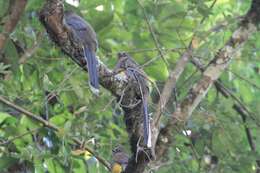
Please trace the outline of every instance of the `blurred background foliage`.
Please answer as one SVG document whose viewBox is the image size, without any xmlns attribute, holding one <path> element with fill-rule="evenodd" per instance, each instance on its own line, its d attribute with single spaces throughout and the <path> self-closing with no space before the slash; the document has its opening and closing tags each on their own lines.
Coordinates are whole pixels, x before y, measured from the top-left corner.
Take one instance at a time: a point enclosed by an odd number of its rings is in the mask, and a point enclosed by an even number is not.
<svg viewBox="0 0 260 173">
<path fill-rule="evenodd" d="M 50 121 L 62 129 L 59 133 L 55 133 L 22 115 L 17 111 L 0 104 L 0 172 L 10 172 L 16 169 L 26 167 L 27 171 L 40 173 L 85 172 L 107 172 L 104 168 L 95 158 L 84 151 L 79 151 L 75 146 L 71 145 L 71 137 L 77 137 L 93 148 L 104 158 L 111 160 L 111 149 L 120 143 L 128 149 L 128 140 L 123 119 L 123 114 L 112 95 L 107 91 L 103 89 L 99 97 L 95 97 L 89 90 L 87 74 L 60 51 L 48 37 L 37 16 L 45 1 L 35 0 L 29 0 L 25 10 L 15 30 L 7 41 L 0 60 L 0 93 L 22 107 Z M 76 12 L 84 17 L 94 28 L 97 33 L 99 42 L 98 56 L 108 67 L 113 68 L 117 60 L 116 55 L 119 51 L 128 51 L 156 84 L 161 89 L 182 53 L 187 48 L 191 38 L 196 37 L 192 43 L 195 48 L 194 55 L 206 64 L 213 58 L 218 49 L 222 47 L 237 27 L 239 17 L 245 14 L 250 6 L 252 0 L 217 0 L 212 8 L 213 0 L 144 0 L 139 1 L 134 0 L 82 0 L 77 8 L 67 3 L 65 8 Z M 164 156 L 162 166 L 155 172 L 162 173 L 174 172 L 179 173 L 201 173 L 205 172 L 232 173 L 250 173 L 256 170 L 255 160 L 260 158 L 260 131 L 259 127 L 260 121 L 260 34 L 257 33 L 246 43 L 241 53 L 237 54 L 231 65 L 223 74 L 220 79 L 243 103 L 252 113 L 253 119 L 248 117 L 246 125 L 232 107 L 234 100 L 224 98 L 213 86 L 191 117 L 184 130 L 177 129 L 176 137 L 168 155 Z M 181 100 L 186 94 L 191 85 L 199 79 L 200 73 L 190 63 L 177 84 L 177 99 Z M 0 32 L 7 12 L 10 0 L 0 0 Z M 168 67 L 158 53 L 147 23 L 149 23 L 169 64 Z M 251 129 L 257 152 L 252 152 L 249 146 L 245 131 L 245 125 Z M 152 114 L 158 98 L 156 91 L 152 90 L 149 110 Z M 173 98 L 168 105 L 168 109 L 164 114 L 163 122 L 169 120 L 168 116 L 174 111 Z"/>
</svg>

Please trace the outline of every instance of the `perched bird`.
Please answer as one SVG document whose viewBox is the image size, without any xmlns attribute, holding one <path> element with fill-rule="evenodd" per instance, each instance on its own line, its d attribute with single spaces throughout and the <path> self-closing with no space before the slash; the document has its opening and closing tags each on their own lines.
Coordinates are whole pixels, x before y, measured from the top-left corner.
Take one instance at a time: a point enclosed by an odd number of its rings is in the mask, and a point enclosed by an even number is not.
<svg viewBox="0 0 260 173">
<path fill-rule="evenodd" d="M 126 75 L 130 78 L 131 78 L 137 82 L 139 86 L 139 92 L 141 93 L 141 97 L 143 109 L 143 118 L 144 136 L 144 142 L 146 146 L 146 147 L 151 148 L 151 135 L 150 118 L 148 112 L 148 105 L 149 89 L 147 81 L 147 78 L 145 73 L 139 66 L 128 54 L 124 53 L 119 53 L 118 56 L 119 59 L 117 64 L 115 68 L 115 72 L 125 71 Z"/>
<path fill-rule="evenodd" d="M 112 154 L 113 158 L 112 166 L 111 171 L 112 169 L 112 173 L 120 173 L 124 171 L 128 163 L 129 156 L 128 158 L 128 156 L 124 151 L 122 147 L 123 146 L 118 146 L 112 150 Z"/>
<path fill-rule="evenodd" d="M 97 94 L 99 93 L 99 89 L 98 68 L 98 61 L 96 57 L 96 52 L 98 45 L 96 34 L 94 30 L 89 23 L 88 23 L 81 17 L 74 13 L 70 11 L 66 11 L 64 14 L 64 21 L 69 30 L 72 31 L 73 35 L 80 44 L 82 47 L 84 53 L 84 57 L 87 64 L 89 76 L 89 80 L 90 87 L 93 92 L 93 93 Z"/>
</svg>

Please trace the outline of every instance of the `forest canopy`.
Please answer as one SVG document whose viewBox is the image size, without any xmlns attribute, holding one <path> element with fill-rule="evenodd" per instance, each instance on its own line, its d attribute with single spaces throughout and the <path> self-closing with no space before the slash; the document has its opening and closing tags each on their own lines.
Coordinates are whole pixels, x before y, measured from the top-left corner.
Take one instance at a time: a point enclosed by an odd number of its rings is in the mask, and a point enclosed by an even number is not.
<svg viewBox="0 0 260 173">
<path fill-rule="evenodd" d="M 260 14 L 260 1 L 254 0 L 112 0 L 0 0 L 0 173 L 25 173 L 29 172 L 42 173 L 94 173 L 98 172 L 129 173 L 155 172 L 162 173 L 210 173 L 260 173 L 260 36 L 259 32 Z M 91 49 L 85 32 L 84 23 L 77 23 L 76 19 L 69 21 L 66 11 L 73 12 L 91 25 L 97 36 L 97 49 Z M 94 93 L 91 87 L 91 72 L 88 50 L 93 52 L 98 62 L 92 67 L 98 75 L 100 94 Z M 120 149 L 126 156 L 125 163 L 116 160 L 115 153 Z M 146 143 L 146 122 L 150 127 L 151 146 Z"/>
</svg>

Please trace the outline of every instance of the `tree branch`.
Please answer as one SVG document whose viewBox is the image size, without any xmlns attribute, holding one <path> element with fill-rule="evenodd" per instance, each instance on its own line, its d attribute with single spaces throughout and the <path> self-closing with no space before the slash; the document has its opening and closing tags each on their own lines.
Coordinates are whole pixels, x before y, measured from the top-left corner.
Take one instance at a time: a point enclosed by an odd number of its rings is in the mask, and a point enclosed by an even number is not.
<svg viewBox="0 0 260 173">
<path fill-rule="evenodd" d="M 6 41 L 9 36 L 9 34 L 13 31 L 17 24 L 24 10 L 27 3 L 27 0 L 15 0 L 14 4 L 13 1 L 10 1 L 9 10 L 8 14 L 9 13 L 10 14 L 7 19 L 5 23 L 4 22 L 3 31 L 4 32 L 0 33 L 0 52 L 3 49 Z"/>
<path fill-rule="evenodd" d="M 171 136 L 172 136 L 171 132 L 173 127 L 178 126 L 183 126 L 194 110 L 200 102 L 205 96 L 214 82 L 219 78 L 222 73 L 228 66 L 233 58 L 235 53 L 240 50 L 244 43 L 248 40 L 249 36 L 256 32 L 256 27 L 259 22 L 259 14 L 260 5 L 260 1 L 254 0 L 250 9 L 238 28 L 233 34 L 229 40 L 222 49 L 220 49 L 215 57 L 203 72 L 202 77 L 190 90 L 188 95 L 181 103 L 177 108 L 177 110 L 173 113 L 171 122 L 170 120 L 164 129 L 163 128 L 160 132 L 157 148 L 160 148 L 160 151 L 156 154 L 159 154 L 159 159 L 166 152 L 169 146 L 168 146 L 171 142 Z"/>
<path fill-rule="evenodd" d="M 243 109 L 251 119 L 255 121 L 256 125 L 260 127 L 260 123 L 256 120 L 255 116 L 253 116 L 253 114 L 245 105 L 231 90 L 226 87 L 225 86 L 220 80 L 216 80 L 214 83 L 214 84 L 216 88 L 223 96 L 227 98 L 230 97 Z M 204 66 L 200 60 L 194 57 L 194 58 L 191 59 L 191 61 L 201 72 L 205 71 L 205 70 Z"/>
<path fill-rule="evenodd" d="M 86 63 L 84 58 L 81 45 L 79 45 L 78 41 L 74 39 L 72 32 L 64 25 L 63 20 L 63 12 L 64 12 L 62 0 L 47 0 L 46 3 L 40 13 L 40 20 L 46 29 L 51 39 L 60 47 L 62 51 L 66 54 L 76 63 L 82 68 L 87 71 Z M 138 152 L 139 147 L 137 145 L 138 141 L 143 138 L 143 124 L 142 126 L 143 118 L 143 105 L 139 103 L 132 108 L 121 106 L 125 113 L 124 117 L 129 138 L 132 153 L 132 157 L 130 158 L 125 173 L 131 172 L 140 173 L 144 171 L 145 167 L 149 161 L 148 155 L 149 155 L 150 151 L 144 151 Z M 140 98 L 140 88 L 138 84 L 127 78 L 125 74 L 120 74 L 116 75 L 109 69 L 100 61 L 99 62 L 98 71 L 99 75 L 100 83 L 104 88 L 108 90 L 124 105 L 132 105 L 132 103 L 136 102 L 136 98 Z M 142 146 L 142 142 L 139 144 Z"/>
<path fill-rule="evenodd" d="M 1 102 L 9 107 L 10 107 L 23 114 L 31 119 L 44 125 L 44 126 L 49 128 L 55 131 L 59 131 L 60 129 L 58 127 L 51 123 L 45 120 L 40 116 L 36 115 L 13 103 L 9 101 L 2 96 L 0 96 L 0 102 Z M 84 149 L 88 151 L 90 153 L 97 158 L 97 160 L 101 163 L 109 170 L 110 170 L 110 164 L 104 159 L 96 154 L 93 150 L 86 146 L 84 146 Z M 76 138 L 74 136 L 72 139 L 74 143 L 80 146 L 82 146 L 82 142 Z M 19 116 L 21 116 L 20 113 Z"/>
<path fill-rule="evenodd" d="M 195 38 L 197 33 L 194 33 L 188 47 L 184 53 L 181 56 L 179 60 L 176 65 L 175 69 L 172 71 L 170 73 L 169 77 L 164 86 L 159 102 L 157 105 L 156 111 L 154 117 L 154 125 L 153 132 L 154 136 L 153 140 L 154 144 L 153 146 L 155 146 L 158 148 L 156 145 L 157 139 L 159 132 L 160 121 L 161 115 L 165 108 L 166 108 L 166 104 L 167 104 L 171 96 L 173 89 L 177 87 L 176 86 L 177 82 L 184 70 L 186 66 L 190 60 L 192 56 L 193 46 L 192 44 Z M 202 18 L 200 22 L 200 26 L 203 23 L 206 18 L 206 16 Z M 216 0 L 211 4 L 210 9 L 212 9 L 213 8 L 217 0 Z"/>
<path fill-rule="evenodd" d="M 233 107 L 239 114 L 240 115 L 243 122 L 244 127 L 247 138 L 247 140 L 252 152 L 255 153 L 256 153 L 256 148 L 255 144 L 253 140 L 252 134 L 250 129 L 246 123 L 247 123 L 247 119 L 246 118 L 248 117 L 247 112 L 245 112 L 243 108 L 236 104 Z M 260 171 L 260 161 L 258 158 L 256 161 L 256 167 L 257 165 L 256 172 L 257 173 L 259 173 Z"/>
</svg>

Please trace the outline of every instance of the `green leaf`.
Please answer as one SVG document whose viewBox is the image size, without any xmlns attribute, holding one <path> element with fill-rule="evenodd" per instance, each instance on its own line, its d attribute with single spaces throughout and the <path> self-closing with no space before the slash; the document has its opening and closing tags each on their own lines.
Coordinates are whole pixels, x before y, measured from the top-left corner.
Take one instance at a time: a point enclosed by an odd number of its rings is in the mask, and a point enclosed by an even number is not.
<svg viewBox="0 0 260 173">
<path fill-rule="evenodd" d="M 10 115 L 4 112 L 0 112 L 0 124 L 7 119 L 9 119 L 9 121 L 14 122 L 16 121 L 16 119 Z"/>
<path fill-rule="evenodd" d="M 54 159 L 46 159 L 45 162 L 47 166 L 49 172 L 52 173 L 63 173 L 64 171 L 64 170 L 58 161 Z"/>
<path fill-rule="evenodd" d="M 85 173 L 86 172 L 86 168 L 85 163 L 82 159 L 73 159 L 73 172 L 78 173 Z"/>
<path fill-rule="evenodd" d="M 28 128 L 32 130 L 32 129 L 36 129 L 36 128 L 40 127 L 40 126 L 39 122 L 35 121 L 30 118 L 26 116 L 22 116 L 21 121 L 20 119 L 20 124 L 27 128 Z"/>
<path fill-rule="evenodd" d="M 0 1 L 0 18 L 2 18 L 6 13 L 8 9 L 9 5 L 9 0 L 4 0 Z"/>
<path fill-rule="evenodd" d="M 169 74 L 167 67 L 163 61 L 164 60 L 159 59 L 161 60 L 158 60 L 153 64 L 149 66 L 150 67 L 145 70 L 149 76 L 159 81 L 165 81 L 167 78 Z"/>
<path fill-rule="evenodd" d="M 44 162 L 40 159 L 41 160 L 35 159 L 34 162 L 34 172 L 37 173 L 45 173 Z"/>
<path fill-rule="evenodd" d="M 12 71 L 16 73 L 19 69 L 18 63 L 16 62 L 18 62 L 18 58 L 19 56 L 14 44 L 13 43 L 12 41 L 8 39 L 6 43 L 5 44 L 4 50 L 5 54 L 5 55 L 9 60 L 11 64 L 11 67 Z"/>
<path fill-rule="evenodd" d="M 240 87 L 240 93 L 242 97 L 246 104 L 247 103 L 251 103 L 253 99 L 253 93 L 251 91 L 250 87 L 248 87 L 245 85 L 241 84 Z"/>
<path fill-rule="evenodd" d="M 50 120 L 50 122 L 58 126 L 63 126 L 65 123 L 67 119 L 64 115 L 59 115 L 52 117 Z"/>
</svg>

